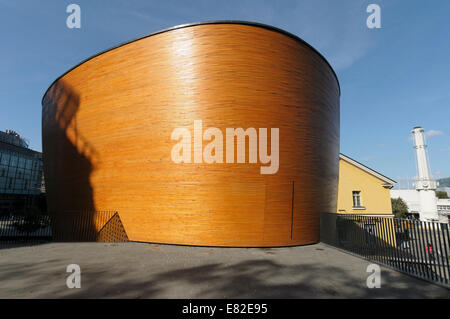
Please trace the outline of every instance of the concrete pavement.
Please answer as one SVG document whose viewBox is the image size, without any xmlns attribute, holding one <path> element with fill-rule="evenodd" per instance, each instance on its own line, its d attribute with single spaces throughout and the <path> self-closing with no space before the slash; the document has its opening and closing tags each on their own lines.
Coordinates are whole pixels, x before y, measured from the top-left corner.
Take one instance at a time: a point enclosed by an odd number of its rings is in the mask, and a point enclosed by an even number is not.
<svg viewBox="0 0 450 319">
<path fill-rule="evenodd" d="M 368 261 L 347 254 L 322 244 L 285 248 L 216 248 L 136 243 L 49 243 L 35 246 L 0 249 L 0 298 L 450 298 L 450 290 L 426 282 L 383 267 L 381 273 L 381 289 L 369 289 L 366 285 Z M 66 267 L 70 264 L 78 264 L 81 268 L 81 289 L 68 289 L 66 285 Z"/>
</svg>

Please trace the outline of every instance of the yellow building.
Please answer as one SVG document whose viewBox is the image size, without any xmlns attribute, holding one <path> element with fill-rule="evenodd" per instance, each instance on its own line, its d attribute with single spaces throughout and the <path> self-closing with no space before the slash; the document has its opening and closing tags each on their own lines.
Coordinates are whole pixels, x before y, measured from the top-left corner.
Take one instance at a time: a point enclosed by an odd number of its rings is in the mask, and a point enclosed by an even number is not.
<svg viewBox="0 0 450 319">
<path fill-rule="evenodd" d="M 353 214 L 369 216 L 384 216 L 382 217 L 392 216 L 392 210 L 390 193 L 390 189 L 394 186 L 396 182 L 358 162 L 340 153 L 339 168 L 338 201 L 337 204 L 337 213 L 342 214 Z"/>
<path fill-rule="evenodd" d="M 362 249 L 369 249 L 379 247 L 396 247 L 397 243 L 395 227 L 392 211 L 390 190 L 397 182 L 340 153 L 339 166 L 339 175 L 337 209 L 337 213 L 321 213 L 321 241 L 332 245 L 350 250 L 357 253 Z"/>
<path fill-rule="evenodd" d="M 397 241 L 391 203 L 390 190 L 396 182 L 358 162 L 340 153 L 339 168 L 339 174 L 337 214 L 321 214 L 321 241 L 336 246 L 357 252 L 361 249 L 368 249 L 376 247 L 395 247 Z"/>
</svg>

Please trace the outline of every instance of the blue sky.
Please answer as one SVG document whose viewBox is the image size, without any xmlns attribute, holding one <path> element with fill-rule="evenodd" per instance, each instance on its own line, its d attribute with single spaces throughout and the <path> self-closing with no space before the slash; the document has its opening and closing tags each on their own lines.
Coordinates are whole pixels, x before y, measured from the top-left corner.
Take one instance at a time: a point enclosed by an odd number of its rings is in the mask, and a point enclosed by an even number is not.
<svg viewBox="0 0 450 319">
<path fill-rule="evenodd" d="M 41 151 L 41 97 L 53 80 L 79 62 L 96 53 L 121 43 L 171 26 L 200 21 L 225 19 L 253 21 L 273 25 L 298 35 L 321 52 L 335 69 L 341 84 L 341 152 L 396 180 L 415 175 L 414 155 L 409 131 L 415 126 L 423 126 L 429 133 L 428 140 L 432 172 L 437 177 L 450 177 L 450 0 L 425 1 L 333 0 L 284 1 L 242 0 L 237 1 L 195 0 L 189 1 L 87 0 L 79 1 L 46 0 L 40 1 L 0 0 L 0 29 L 2 40 L 0 55 L 0 130 L 13 129 L 30 140 L 30 147 Z M 82 6 L 82 29 L 68 29 L 65 22 L 67 17 L 66 8 L 71 2 Z M 380 4 L 382 29 L 368 29 L 366 7 L 371 3 Z"/>
</svg>

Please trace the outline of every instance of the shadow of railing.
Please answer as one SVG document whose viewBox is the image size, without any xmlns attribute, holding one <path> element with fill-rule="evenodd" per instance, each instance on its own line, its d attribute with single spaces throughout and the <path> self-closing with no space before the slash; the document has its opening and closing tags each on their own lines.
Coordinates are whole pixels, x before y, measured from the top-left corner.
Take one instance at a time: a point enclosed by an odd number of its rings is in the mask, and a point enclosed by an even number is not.
<svg viewBox="0 0 450 319">
<path fill-rule="evenodd" d="M 128 237 L 121 221 L 119 214 L 113 211 L 94 212 L 88 211 L 76 211 L 72 212 L 66 212 L 55 214 L 56 218 L 52 218 L 52 229 L 54 230 L 52 234 L 52 240 L 56 242 L 124 242 L 128 241 Z"/>
<path fill-rule="evenodd" d="M 106 216 L 107 212 L 99 213 L 94 203 L 93 190 L 91 183 L 91 176 L 95 169 L 99 159 L 98 154 L 94 147 L 78 128 L 77 119 L 80 106 L 81 97 L 74 88 L 61 78 L 51 86 L 43 100 L 43 150 L 44 172 L 46 183 L 48 209 L 52 224 L 53 240 L 58 241 L 92 241 L 104 219 L 109 220 Z"/>
</svg>

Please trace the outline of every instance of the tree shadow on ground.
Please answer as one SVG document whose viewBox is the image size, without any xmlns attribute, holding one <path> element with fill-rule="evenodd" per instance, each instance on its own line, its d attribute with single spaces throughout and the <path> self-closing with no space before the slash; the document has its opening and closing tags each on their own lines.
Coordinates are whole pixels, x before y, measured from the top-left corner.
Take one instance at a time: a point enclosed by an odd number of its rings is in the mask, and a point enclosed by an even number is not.
<svg viewBox="0 0 450 319">
<path fill-rule="evenodd" d="M 366 276 L 332 265 L 305 263 L 290 265 L 283 265 L 267 258 L 265 259 L 253 259 L 230 264 L 213 263 L 192 267 L 181 267 L 173 270 L 154 272 L 150 269 L 146 272 L 128 267 L 119 268 L 99 262 L 83 268 L 82 289 L 68 289 L 65 284 L 67 275 L 60 267 L 65 261 L 54 259 L 42 263 L 30 264 L 12 264 L 0 265 L 0 283 L 25 277 L 24 286 L 9 287 L 6 283 L 0 290 L 0 297 L 77 298 L 450 298 L 450 292 L 445 289 L 393 271 L 382 270 L 382 289 L 369 289 L 366 285 Z"/>
</svg>

